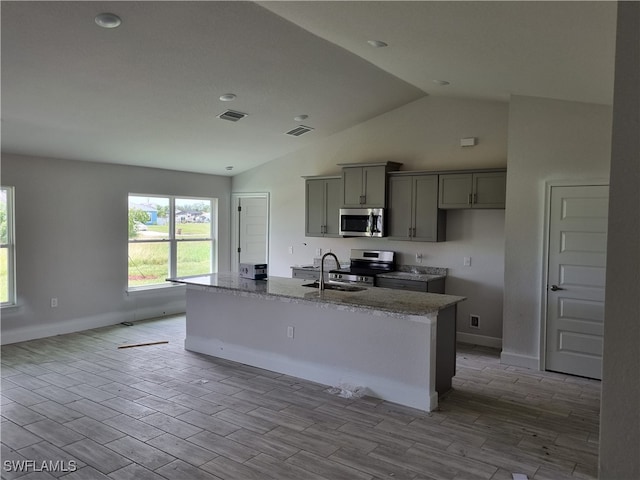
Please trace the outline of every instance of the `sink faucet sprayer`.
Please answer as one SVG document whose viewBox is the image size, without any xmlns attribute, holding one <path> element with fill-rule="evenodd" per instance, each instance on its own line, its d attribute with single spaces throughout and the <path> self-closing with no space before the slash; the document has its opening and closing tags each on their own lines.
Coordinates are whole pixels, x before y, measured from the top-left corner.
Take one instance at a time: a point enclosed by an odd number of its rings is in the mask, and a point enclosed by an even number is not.
<svg viewBox="0 0 640 480">
<path fill-rule="evenodd" d="M 332 256 L 335 260 L 338 268 L 340 267 L 340 263 L 337 257 L 334 253 L 330 252 L 323 254 L 321 261 L 320 269 L 319 290 L 321 293 L 324 289 L 324 261 L 327 256 Z"/>
</svg>

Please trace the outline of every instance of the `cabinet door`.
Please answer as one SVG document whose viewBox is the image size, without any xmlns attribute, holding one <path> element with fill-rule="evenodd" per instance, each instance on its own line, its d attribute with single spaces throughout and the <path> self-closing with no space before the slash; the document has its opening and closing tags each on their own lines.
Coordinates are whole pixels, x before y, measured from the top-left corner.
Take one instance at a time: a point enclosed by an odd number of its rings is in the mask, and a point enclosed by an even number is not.
<svg viewBox="0 0 640 480">
<path fill-rule="evenodd" d="M 412 181 L 413 177 L 405 176 L 392 176 L 389 180 L 389 200 L 387 221 L 388 235 L 389 239 L 405 240 L 409 240 L 411 235 L 410 230 L 413 226 L 412 217 Z"/>
<path fill-rule="evenodd" d="M 324 230 L 325 236 L 339 236 L 339 210 L 342 204 L 342 183 L 341 179 L 337 178 L 335 179 L 327 179 L 325 182 L 325 218 L 324 222 L 325 228 Z"/>
<path fill-rule="evenodd" d="M 412 177 L 413 181 L 414 229 L 413 234 L 414 240 L 421 241 L 438 241 L 439 214 L 438 207 L 438 175 L 424 175 L 420 176 Z"/>
<path fill-rule="evenodd" d="M 428 292 L 428 283 L 424 281 L 401 279 L 380 278 L 376 278 L 376 286 L 378 287 L 395 289 L 402 290 L 422 292 Z"/>
<path fill-rule="evenodd" d="M 344 205 L 346 207 L 358 207 L 363 206 L 361 202 L 363 194 L 363 167 L 350 167 L 348 168 L 343 168 L 342 174 Z"/>
<path fill-rule="evenodd" d="M 473 180 L 473 175 L 469 173 L 467 174 L 445 174 L 439 176 L 439 200 L 438 204 L 439 208 L 447 209 L 466 208 L 471 208 Z"/>
<path fill-rule="evenodd" d="M 305 231 L 305 236 L 323 236 L 323 230 L 325 215 L 325 180 L 321 179 L 308 179 L 306 182 L 306 208 Z"/>
<path fill-rule="evenodd" d="M 473 185 L 474 195 L 473 200 L 473 208 L 490 208 L 505 209 L 506 187 L 506 172 L 492 172 L 490 173 L 480 173 L 474 174 Z"/>
<path fill-rule="evenodd" d="M 363 167 L 363 181 L 364 187 L 363 191 L 364 199 L 363 207 L 385 207 L 386 201 L 386 194 L 387 170 L 385 166 L 377 166 L 373 167 Z"/>
<path fill-rule="evenodd" d="M 311 280 L 319 280 L 319 272 L 315 270 L 308 270 L 300 268 L 292 268 L 292 278 L 295 278 Z"/>
</svg>

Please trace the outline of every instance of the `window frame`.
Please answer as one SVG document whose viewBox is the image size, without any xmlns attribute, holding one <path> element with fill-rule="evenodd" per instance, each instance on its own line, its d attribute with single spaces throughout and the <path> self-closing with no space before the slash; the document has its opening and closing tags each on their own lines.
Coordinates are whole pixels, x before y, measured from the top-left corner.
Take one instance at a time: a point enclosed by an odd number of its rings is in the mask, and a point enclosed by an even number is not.
<svg viewBox="0 0 640 480">
<path fill-rule="evenodd" d="M 208 241 L 210 244 L 210 272 L 215 272 L 217 268 L 217 230 L 218 208 L 218 199 L 214 197 L 201 197 L 189 195 L 172 195 L 137 193 L 130 192 L 127 197 L 127 220 L 129 212 L 129 199 L 132 197 L 141 197 L 166 199 L 169 201 L 168 222 L 169 229 L 168 234 L 168 238 L 139 240 L 128 238 L 127 244 L 129 249 L 129 244 L 142 243 L 165 243 L 169 245 L 168 273 L 168 278 L 173 278 L 177 276 L 178 262 L 178 244 L 183 243 Z M 177 238 L 176 234 L 177 230 L 176 223 L 176 200 L 188 200 L 209 202 L 211 218 L 209 224 L 210 228 L 209 237 L 187 238 Z M 131 292 L 160 289 L 170 287 L 181 286 L 165 281 L 161 283 L 133 286 L 129 285 L 128 273 L 130 268 L 127 268 L 127 291 Z M 215 223 L 212 221 L 215 217 Z"/>
<path fill-rule="evenodd" d="M 15 239 L 15 187 L 2 185 L 0 189 L 5 191 L 7 216 L 7 243 L 0 243 L 0 249 L 7 249 L 7 301 L 0 302 L 0 308 L 5 308 L 17 306 L 16 270 Z"/>
</svg>

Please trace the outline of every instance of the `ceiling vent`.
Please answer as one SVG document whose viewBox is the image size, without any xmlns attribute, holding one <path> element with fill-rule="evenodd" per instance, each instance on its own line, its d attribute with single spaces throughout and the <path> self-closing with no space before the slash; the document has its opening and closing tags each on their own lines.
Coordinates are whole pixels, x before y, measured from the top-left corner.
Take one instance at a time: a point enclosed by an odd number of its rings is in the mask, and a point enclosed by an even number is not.
<svg viewBox="0 0 640 480">
<path fill-rule="evenodd" d="M 248 115 L 247 114 L 231 110 L 227 110 L 219 115 L 217 117 L 221 119 L 236 122 L 246 117 Z"/>
<path fill-rule="evenodd" d="M 298 137 L 307 133 L 313 130 L 313 128 L 302 125 L 299 125 L 299 126 L 285 133 L 287 135 Z"/>
</svg>

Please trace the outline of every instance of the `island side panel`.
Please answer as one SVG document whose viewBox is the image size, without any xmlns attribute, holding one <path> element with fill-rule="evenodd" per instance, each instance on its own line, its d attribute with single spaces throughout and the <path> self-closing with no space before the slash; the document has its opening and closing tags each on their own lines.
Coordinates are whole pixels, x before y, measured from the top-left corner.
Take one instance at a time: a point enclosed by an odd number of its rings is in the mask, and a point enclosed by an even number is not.
<svg viewBox="0 0 640 480">
<path fill-rule="evenodd" d="M 431 412 L 438 406 L 435 386 L 436 351 L 436 313 L 418 317 L 385 314 L 381 312 L 359 311 L 327 304 L 309 303 L 278 297 L 261 297 L 191 286 L 187 290 L 187 335 L 184 346 L 188 350 L 219 357 L 329 385 L 347 384 L 367 387 L 372 396 Z M 287 336 L 288 327 L 293 327 L 293 339 Z"/>
<path fill-rule="evenodd" d="M 439 396 L 447 392 L 452 388 L 452 379 L 455 375 L 456 371 L 456 305 L 453 305 L 438 312 L 437 327 L 436 373 L 436 390 Z"/>
</svg>

